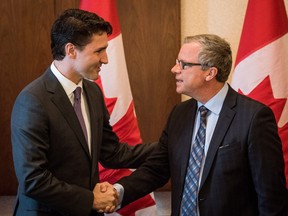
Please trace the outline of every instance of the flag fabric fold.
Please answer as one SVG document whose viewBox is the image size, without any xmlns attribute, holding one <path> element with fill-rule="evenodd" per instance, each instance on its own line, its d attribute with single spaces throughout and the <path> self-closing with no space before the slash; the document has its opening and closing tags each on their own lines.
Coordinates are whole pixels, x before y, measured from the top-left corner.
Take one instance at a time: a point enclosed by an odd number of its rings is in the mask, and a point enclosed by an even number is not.
<svg viewBox="0 0 288 216">
<path fill-rule="evenodd" d="M 108 46 L 107 51 L 109 63 L 102 66 L 99 78 L 96 82 L 101 88 L 103 91 L 105 103 L 110 114 L 110 123 L 113 127 L 113 131 L 117 134 L 121 142 L 125 142 L 130 145 L 134 145 L 142 142 L 135 113 L 134 104 L 131 91 L 125 57 L 123 44 L 116 4 L 116 0 L 80 0 L 80 9 L 96 13 L 98 15 L 103 18 L 111 24 L 113 28 L 113 32 L 108 39 Z M 114 213 L 108 215 L 123 215 L 127 216 L 156 215 L 156 206 L 152 193 L 136 201 Z M 112 170 L 103 168 L 99 163 L 100 177 L 100 181 L 107 181 L 112 184 L 122 177 L 131 174 L 132 170 L 126 169 Z"/>
<path fill-rule="evenodd" d="M 284 155 L 286 180 L 288 188 L 288 99 L 288 70 L 287 66 L 288 62 L 288 20 L 284 0 L 249 0 L 248 3 L 240 41 L 236 59 L 234 71 L 231 84 L 234 89 L 246 95 L 267 105 L 273 110 L 278 126 L 278 130 L 282 143 L 282 147 Z"/>
</svg>

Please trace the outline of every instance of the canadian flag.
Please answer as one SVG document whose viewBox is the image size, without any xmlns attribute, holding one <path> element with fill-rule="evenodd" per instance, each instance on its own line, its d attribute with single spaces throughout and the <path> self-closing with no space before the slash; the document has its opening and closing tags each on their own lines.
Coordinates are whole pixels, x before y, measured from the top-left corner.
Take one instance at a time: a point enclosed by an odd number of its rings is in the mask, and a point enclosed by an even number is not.
<svg viewBox="0 0 288 216">
<path fill-rule="evenodd" d="M 242 93 L 267 105 L 273 110 L 278 126 L 279 135 L 282 141 L 285 164 L 285 171 L 287 186 L 288 188 L 288 99 L 288 21 L 285 7 L 284 0 L 249 0 L 248 4 L 237 55 L 235 64 L 235 68 L 232 79 L 232 87 Z"/>
<path fill-rule="evenodd" d="M 142 142 L 135 113 L 133 101 L 126 64 L 122 39 L 122 35 L 120 29 L 116 4 L 116 0 L 80 0 L 80 9 L 86 10 L 95 13 L 110 23 L 113 28 L 113 33 L 109 37 L 107 52 L 109 61 L 108 65 L 103 65 L 100 74 L 99 79 L 95 82 L 102 88 L 105 98 L 105 102 L 110 115 L 110 123 L 113 127 L 113 131 L 117 134 L 121 142 L 126 142 L 130 145 L 134 145 Z M 152 193 L 128 205 L 117 212 L 109 215 L 141 216 L 152 215 L 150 216 L 157 215 L 155 202 Z M 99 163 L 100 177 L 100 181 L 107 181 L 112 184 L 122 177 L 131 174 L 132 171 L 128 169 L 112 170 L 103 168 Z"/>
</svg>

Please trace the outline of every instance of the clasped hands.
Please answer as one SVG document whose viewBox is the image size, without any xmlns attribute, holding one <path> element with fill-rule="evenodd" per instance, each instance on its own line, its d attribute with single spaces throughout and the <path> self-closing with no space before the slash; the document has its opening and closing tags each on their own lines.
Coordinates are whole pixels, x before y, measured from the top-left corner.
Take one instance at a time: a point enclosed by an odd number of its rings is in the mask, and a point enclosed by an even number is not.
<svg viewBox="0 0 288 216">
<path fill-rule="evenodd" d="M 119 204 L 120 200 L 119 199 L 119 194 L 115 188 L 110 183 L 106 182 L 101 182 L 103 183 L 97 183 L 93 190 L 94 197 L 93 208 L 94 209 L 98 212 L 103 213 L 110 213 L 114 212 Z"/>
</svg>

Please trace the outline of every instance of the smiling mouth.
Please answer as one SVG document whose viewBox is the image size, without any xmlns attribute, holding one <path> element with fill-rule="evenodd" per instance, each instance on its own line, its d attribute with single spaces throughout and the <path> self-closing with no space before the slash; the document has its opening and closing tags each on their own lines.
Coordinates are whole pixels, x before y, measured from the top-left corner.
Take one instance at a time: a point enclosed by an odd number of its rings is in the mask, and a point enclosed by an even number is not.
<svg viewBox="0 0 288 216">
<path fill-rule="evenodd" d="M 176 79 L 176 83 L 183 83 L 183 80 Z"/>
</svg>

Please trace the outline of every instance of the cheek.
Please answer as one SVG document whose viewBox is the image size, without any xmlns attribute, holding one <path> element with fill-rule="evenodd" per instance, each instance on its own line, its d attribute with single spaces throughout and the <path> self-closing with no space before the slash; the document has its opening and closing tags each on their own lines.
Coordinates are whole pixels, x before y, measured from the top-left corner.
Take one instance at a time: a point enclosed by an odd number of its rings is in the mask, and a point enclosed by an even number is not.
<svg viewBox="0 0 288 216">
<path fill-rule="evenodd" d="M 92 69 L 93 68 L 91 63 L 88 61 L 83 59 L 78 61 L 77 62 L 75 65 L 75 70 L 80 74 L 78 75 L 85 76 L 90 73 L 90 72 Z"/>
<path fill-rule="evenodd" d="M 194 83 L 196 81 L 197 77 L 196 77 L 192 74 L 185 74 L 184 79 L 183 79 L 185 84 L 189 85 Z"/>
<path fill-rule="evenodd" d="M 86 59 L 86 61 L 84 61 L 81 63 L 79 64 L 81 64 L 81 68 L 83 72 L 89 73 L 90 71 L 95 69 L 96 66 L 97 68 L 97 62 L 93 61 L 95 60 L 90 59 Z"/>
<path fill-rule="evenodd" d="M 203 85 L 203 78 L 194 74 L 190 74 L 186 76 L 184 80 L 185 87 L 188 88 L 193 88 L 198 87 L 202 85 Z"/>
</svg>

